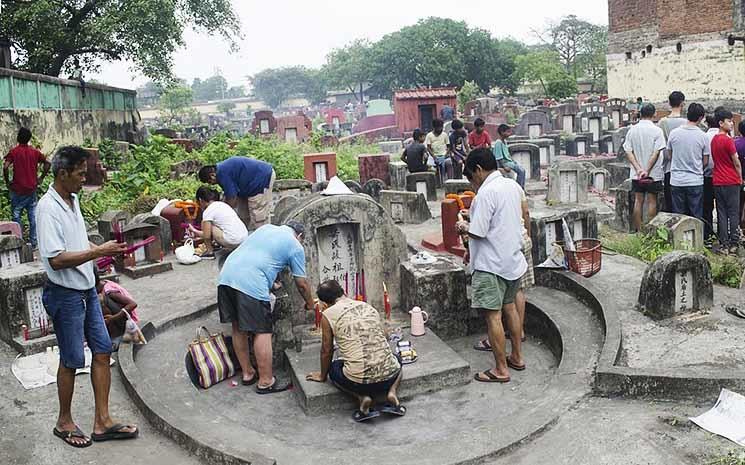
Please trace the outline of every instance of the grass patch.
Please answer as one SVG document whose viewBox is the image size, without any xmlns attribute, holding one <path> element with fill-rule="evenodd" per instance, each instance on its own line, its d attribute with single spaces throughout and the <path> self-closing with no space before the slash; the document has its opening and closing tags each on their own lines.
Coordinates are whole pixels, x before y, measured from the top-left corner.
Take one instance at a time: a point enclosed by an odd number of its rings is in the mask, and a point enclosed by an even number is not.
<svg viewBox="0 0 745 465">
<path fill-rule="evenodd" d="M 735 451 L 731 451 L 725 456 L 717 457 L 711 460 L 706 462 L 705 465 L 745 465 L 745 452 Z"/>
</svg>

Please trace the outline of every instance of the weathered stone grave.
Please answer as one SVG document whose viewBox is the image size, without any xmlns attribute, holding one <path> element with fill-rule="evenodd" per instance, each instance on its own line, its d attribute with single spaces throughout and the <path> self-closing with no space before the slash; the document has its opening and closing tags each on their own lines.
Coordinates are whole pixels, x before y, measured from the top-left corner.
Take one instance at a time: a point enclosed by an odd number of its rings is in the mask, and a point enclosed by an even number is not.
<svg viewBox="0 0 745 465">
<path fill-rule="evenodd" d="M 290 195 L 300 197 L 310 195 L 311 191 L 312 183 L 304 179 L 286 179 L 284 180 L 276 180 L 273 186 L 273 193 L 272 200 L 275 207 L 282 198 Z"/>
<path fill-rule="evenodd" d="M 554 146 L 554 139 L 541 138 L 543 139 L 530 140 L 529 143 L 533 144 L 539 147 L 540 163 L 540 167 L 545 167 L 549 166 L 552 162 L 554 156 L 552 153 L 552 149 Z"/>
<path fill-rule="evenodd" d="M 114 232 L 117 231 L 121 232 L 124 228 L 131 220 L 131 216 L 128 212 L 120 210 L 110 210 L 105 212 L 99 217 L 97 226 L 99 234 L 103 237 L 104 242 L 117 239 L 115 236 Z"/>
<path fill-rule="evenodd" d="M 197 160 L 184 160 L 170 165 L 170 175 L 171 179 L 179 179 L 186 176 L 191 176 L 196 175 L 203 166 L 201 162 Z"/>
<path fill-rule="evenodd" d="M 600 193 L 608 193 L 610 186 L 610 174 L 607 169 L 601 168 L 597 168 L 593 166 L 589 171 L 588 176 L 589 182 L 589 186 L 597 192 Z"/>
<path fill-rule="evenodd" d="M 381 192 L 386 189 L 386 184 L 381 180 L 376 178 L 372 178 L 367 180 L 362 187 L 362 193 L 367 194 L 375 200 L 380 201 L 381 196 Z"/>
<path fill-rule="evenodd" d="M 541 163 L 539 146 L 531 143 L 520 143 L 512 144 L 508 146 L 511 158 L 516 162 L 521 165 L 525 171 L 526 179 L 539 180 L 541 179 L 541 173 L 540 169 Z"/>
<path fill-rule="evenodd" d="M 590 138 L 586 135 L 580 134 L 576 134 L 571 138 L 567 138 L 566 143 L 566 156 L 582 156 L 590 154 Z"/>
<path fill-rule="evenodd" d="M 643 231 L 648 234 L 656 235 L 659 228 L 666 230 L 669 243 L 676 249 L 687 250 L 696 250 L 704 248 L 703 222 L 696 218 L 680 214 L 660 212 L 647 224 L 643 227 Z"/>
<path fill-rule="evenodd" d="M 547 132 L 553 129 L 548 115 L 545 111 L 539 110 L 529 110 L 522 115 L 514 130 L 514 133 L 519 136 L 527 136 L 531 139 L 537 139 Z"/>
<path fill-rule="evenodd" d="M 123 228 L 122 232 L 123 240 L 129 247 L 134 249 L 131 253 L 115 258 L 115 267 L 117 271 L 125 274 L 131 278 L 136 279 L 172 270 L 172 263 L 163 261 L 163 250 L 161 242 L 161 228 L 157 225 L 146 223 L 130 223 Z"/>
<path fill-rule="evenodd" d="M 276 129 L 277 123 L 272 111 L 258 111 L 254 113 L 254 118 L 252 130 L 253 133 L 259 136 L 269 136 L 275 133 Z"/>
<path fill-rule="evenodd" d="M 568 203 L 583 203 L 587 201 L 588 172 L 586 167 L 583 163 L 571 162 L 565 162 L 553 165 L 549 168 L 548 181 L 549 179 L 547 200 L 551 202 Z"/>
<path fill-rule="evenodd" d="M 606 112 L 609 116 L 611 130 L 612 129 L 616 130 L 628 124 L 630 120 L 629 111 L 626 100 L 617 98 L 607 100 L 605 103 Z"/>
<path fill-rule="evenodd" d="M 582 104 L 580 116 L 581 119 L 580 132 L 592 135 L 589 141 L 592 144 L 598 143 L 603 132 L 603 131 L 608 130 L 608 118 L 605 109 L 605 105 L 601 103 L 592 103 L 583 105 Z"/>
<path fill-rule="evenodd" d="M 566 221 L 572 235 L 573 239 L 590 238 L 597 238 L 597 214 L 595 208 L 583 207 L 561 207 L 546 210 L 542 209 L 535 209 L 531 211 L 531 235 L 533 247 L 533 263 L 537 265 L 545 261 L 547 257 L 547 252 L 554 242 L 565 240 L 562 225 L 562 220 Z"/>
<path fill-rule="evenodd" d="M 424 194 L 428 201 L 436 201 L 437 199 L 436 187 L 437 183 L 437 175 L 432 172 L 423 172 L 419 173 L 411 173 L 406 176 L 406 190 L 410 192 L 418 192 Z"/>
<path fill-rule="evenodd" d="M 664 255 L 648 266 L 643 276 L 638 301 L 638 309 L 653 319 L 660 320 L 695 312 L 705 312 L 710 310 L 713 304 L 713 281 L 708 260 L 701 254 L 689 252 L 676 251 Z"/>
<path fill-rule="evenodd" d="M 348 181 L 344 181 L 344 183 L 353 193 L 358 194 L 363 193 L 363 189 L 359 182 L 358 182 L 354 180 L 346 180 Z"/>
<path fill-rule="evenodd" d="M 399 159 L 403 150 L 403 144 L 401 140 L 392 140 L 390 141 L 378 142 L 378 146 L 381 152 L 390 154 L 393 159 Z"/>
<path fill-rule="evenodd" d="M 390 185 L 392 190 L 406 191 L 406 178 L 409 173 L 408 171 L 408 167 L 405 162 L 398 160 L 390 161 L 389 165 Z"/>
<path fill-rule="evenodd" d="M 614 144 L 613 139 L 614 139 L 613 134 L 609 133 L 605 133 L 605 134 L 601 136 L 599 143 L 599 152 L 602 153 L 612 155 L 616 155 L 616 148 Z"/>
<path fill-rule="evenodd" d="M 15 235 L 5 234 L 7 235 L 0 235 L 0 269 L 7 269 L 19 266 L 20 264 L 33 261 L 33 254 L 31 250 L 21 238 Z"/>
<path fill-rule="evenodd" d="M 431 219 L 431 213 L 428 206 L 427 201 L 423 193 L 384 190 L 380 192 L 380 198 L 379 202 L 390 215 L 393 221 L 398 224 L 420 224 Z"/>
<path fill-rule="evenodd" d="M 615 229 L 625 232 L 632 232 L 633 223 L 631 217 L 634 209 L 635 201 L 635 195 L 631 189 L 631 180 L 627 179 L 618 187 L 609 189 L 609 194 L 615 198 L 615 216 L 610 225 Z M 661 213 L 664 203 L 664 193 L 658 193 L 658 200 L 657 211 Z M 646 208 L 644 208 L 642 221 L 647 223 L 650 219 Z"/>
<path fill-rule="evenodd" d="M 156 216 L 149 213 L 144 213 L 133 216 L 131 223 L 145 223 L 157 226 L 161 243 L 162 250 L 165 256 L 173 250 L 171 225 L 169 221 L 161 216 Z"/>
<path fill-rule="evenodd" d="M 107 178 L 106 171 L 100 158 L 99 150 L 96 148 L 85 148 L 89 155 L 87 162 L 87 167 L 85 184 L 89 186 L 102 186 Z"/>
<path fill-rule="evenodd" d="M 473 187 L 467 180 L 463 179 L 451 179 L 444 182 L 445 195 L 454 194 L 460 194 L 467 191 L 473 191 Z"/>
<path fill-rule="evenodd" d="M 313 154 L 304 154 L 304 178 L 308 181 L 312 183 L 328 181 L 333 177 L 337 175 L 337 162 L 335 153 L 313 153 Z"/>
<path fill-rule="evenodd" d="M 616 157 L 619 159 L 625 160 L 625 151 L 623 147 L 627 133 L 631 127 L 626 126 L 619 129 L 607 132 L 612 136 L 613 148 L 614 148 Z"/>
<path fill-rule="evenodd" d="M 555 107 L 554 112 L 555 113 L 553 128 L 568 134 L 572 134 L 576 132 L 577 115 L 580 113 L 580 108 L 576 101 L 572 100 L 573 101 L 567 101 Z"/>
<path fill-rule="evenodd" d="M 610 172 L 610 187 L 618 187 L 631 178 L 631 169 L 630 164 L 626 161 L 619 161 L 621 162 L 616 162 L 606 163 L 605 168 Z"/>
<path fill-rule="evenodd" d="M 548 139 L 553 142 L 549 149 L 549 160 L 553 161 L 557 156 L 561 155 L 562 151 L 562 137 L 561 132 L 557 131 L 552 131 L 542 136 L 542 139 Z"/>
<path fill-rule="evenodd" d="M 30 262 L 7 268 L 0 269 L 0 337 L 20 352 L 26 354 L 38 352 L 56 343 L 51 320 L 48 316 L 42 302 L 42 293 L 46 280 L 46 275 L 40 262 Z M 22 332 L 22 324 L 27 326 L 29 334 L 29 341 L 24 340 Z M 42 327 L 47 332 L 45 337 Z"/>
<path fill-rule="evenodd" d="M 358 160 L 360 179 L 360 183 L 364 185 L 369 179 L 381 179 L 386 185 L 390 185 L 390 178 L 389 165 L 392 154 L 384 153 L 382 154 L 359 155 Z"/>
</svg>

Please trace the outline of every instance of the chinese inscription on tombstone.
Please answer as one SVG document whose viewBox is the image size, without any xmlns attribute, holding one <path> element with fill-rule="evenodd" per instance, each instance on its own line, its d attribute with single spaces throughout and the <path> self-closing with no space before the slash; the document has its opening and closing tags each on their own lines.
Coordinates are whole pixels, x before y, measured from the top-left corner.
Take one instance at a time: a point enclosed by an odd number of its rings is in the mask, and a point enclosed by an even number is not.
<svg viewBox="0 0 745 465">
<path fill-rule="evenodd" d="M 680 312 L 684 312 L 692 309 L 694 298 L 692 294 L 695 288 L 692 284 L 693 280 L 692 272 L 688 270 L 676 272 L 676 280 L 675 284 L 676 288 L 676 309 Z"/>
<path fill-rule="evenodd" d="M 321 282 L 328 280 L 335 280 L 341 284 L 347 294 L 351 296 L 361 291 L 359 284 L 360 275 L 357 246 L 356 229 L 355 224 L 336 224 L 321 228 L 318 235 L 319 245 L 319 269 Z"/>
</svg>

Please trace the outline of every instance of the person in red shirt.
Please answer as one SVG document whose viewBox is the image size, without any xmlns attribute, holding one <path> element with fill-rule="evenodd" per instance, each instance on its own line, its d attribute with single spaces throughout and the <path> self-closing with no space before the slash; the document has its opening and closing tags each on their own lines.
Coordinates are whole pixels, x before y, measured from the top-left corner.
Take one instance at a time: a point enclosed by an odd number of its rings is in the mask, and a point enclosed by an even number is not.
<svg viewBox="0 0 745 465">
<path fill-rule="evenodd" d="M 37 248 L 36 222 L 35 213 L 37 201 L 36 189 L 47 174 L 51 166 L 42 152 L 29 145 L 32 135 L 31 131 L 26 128 L 20 128 L 17 138 L 18 145 L 9 152 L 4 159 L 3 168 L 3 176 L 6 184 L 9 188 L 13 220 L 21 226 L 23 210 L 27 213 L 29 225 L 29 238 L 33 248 Z M 38 176 L 38 165 L 43 165 L 41 176 Z M 13 174 L 12 181 L 9 174 L 11 166 Z"/>
<path fill-rule="evenodd" d="M 492 141 L 490 135 L 485 129 L 485 121 L 481 118 L 477 118 L 474 122 L 475 130 L 470 133 L 468 139 L 468 143 L 469 147 L 473 150 L 480 148 L 486 148 L 491 149 L 492 145 Z"/>
<path fill-rule="evenodd" d="M 719 133 L 713 139 L 711 143 L 711 151 L 714 162 L 713 175 L 714 192 L 716 200 L 718 231 L 719 238 L 722 248 L 736 254 L 739 243 L 739 233 L 740 191 L 742 187 L 742 169 L 735 144 L 730 135 L 733 128 L 733 114 L 725 109 L 718 109 L 714 115 L 719 126 Z"/>
</svg>

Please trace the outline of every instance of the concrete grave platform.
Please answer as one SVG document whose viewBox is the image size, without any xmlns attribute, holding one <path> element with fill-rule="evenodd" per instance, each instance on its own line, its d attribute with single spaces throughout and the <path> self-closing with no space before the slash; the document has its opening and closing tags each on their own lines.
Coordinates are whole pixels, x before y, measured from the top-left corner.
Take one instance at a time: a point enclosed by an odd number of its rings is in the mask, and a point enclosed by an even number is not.
<svg viewBox="0 0 745 465">
<path fill-rule="evenodd" d="M 470 364 L 462 358 L 429 329 L 423 337 L 412 337 L 407 327 L 404 331 L 404 339 L 411 342 L 419 357 L 417 362 L 403 367 L 404 376 L 400 388 L 404 400 L 413 396 L 448 388 L 467 384 L 472 380 Z M 319 356 L 320 344 L 304 348 L 300 354 L 293 350 L 286 350 L 285 354 L 289 362 L 292 380 L 295 387 L 294 391 L 303 411 L 310 415 L 318 415 L 333 409 L 353 409 L 354 405 L 349 397 L 344 394 L 329 382 L 323 384 L 304 380 L 308 372 L 319 370 Z"/>
</svg>

